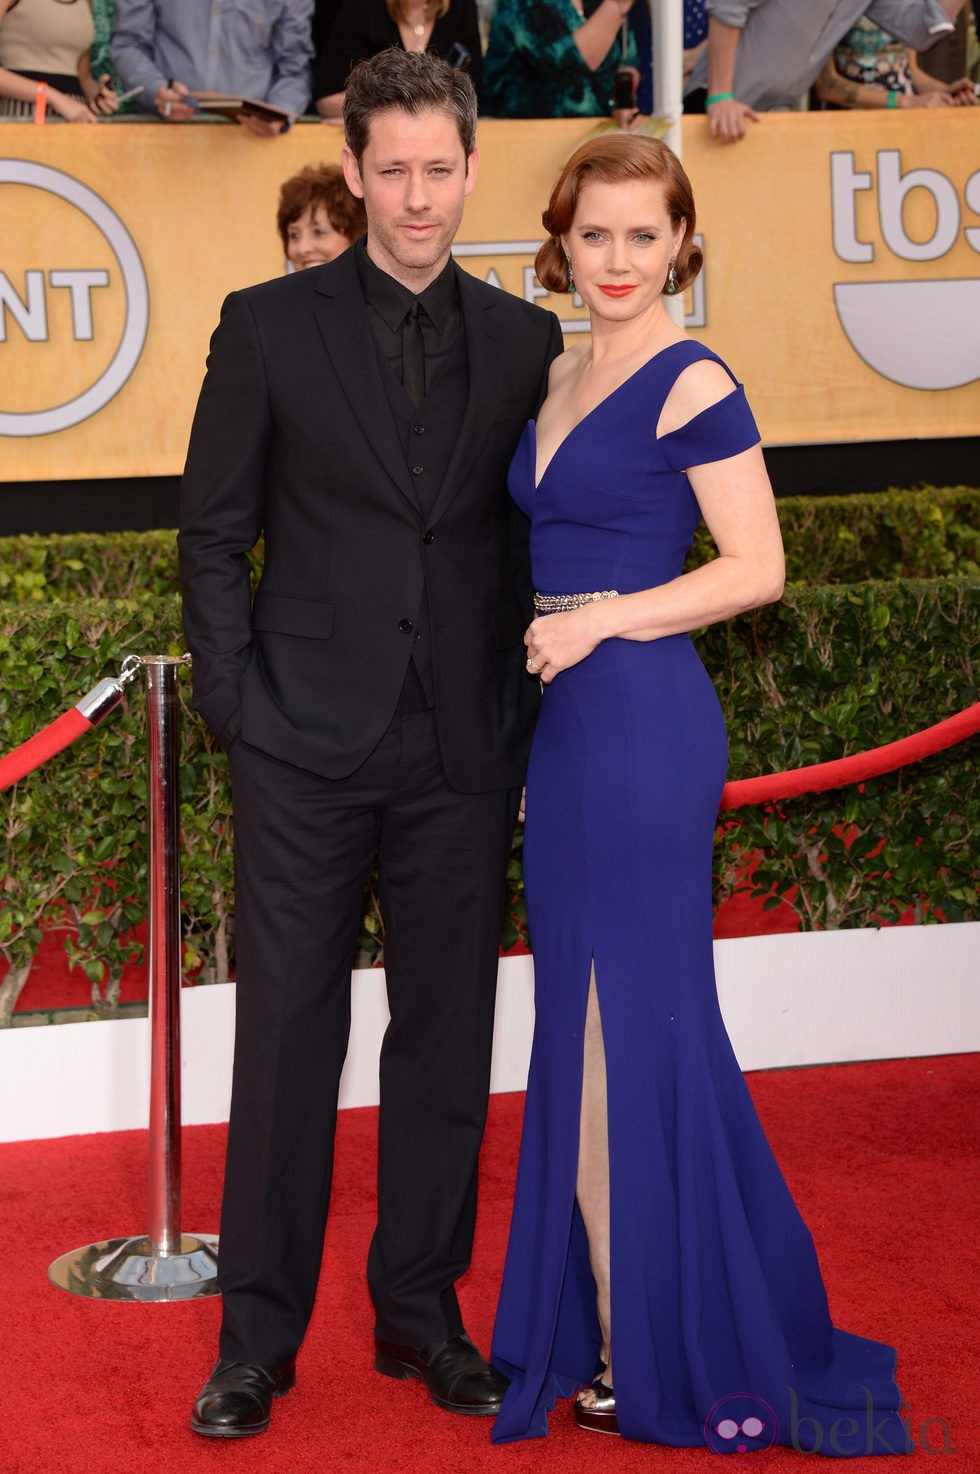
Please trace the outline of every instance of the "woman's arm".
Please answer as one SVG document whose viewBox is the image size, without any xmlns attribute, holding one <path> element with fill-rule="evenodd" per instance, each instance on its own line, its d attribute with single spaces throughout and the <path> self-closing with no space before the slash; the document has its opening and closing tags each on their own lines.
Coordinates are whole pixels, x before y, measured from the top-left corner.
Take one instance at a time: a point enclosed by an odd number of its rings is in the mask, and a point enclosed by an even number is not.
<svg viewBox="0 0 980 1474">
<path fill-rule="evenodd" d="M 109 116 L 117 110 L 116 95 L 110 83 L 109 73 L 105 73 L 97 81 L 92 75 L 90 54 L 87 50 L 78 57 L 77 70 L 81 87 L 86 100 L 93 111 L 102 116 Z"/>
<path fill-rule="evenodd" d="M 820 100 L 844 109 L 861 109 L 888 108 L 890 94 L 887 88 L 879 84 L 865 84 L 844 76 L 837 69 L 831 56 L 825 64 L 814 83 L 814 91 Z M 901 94 L 896 93 L 892 108 L 898 104 Z"/>
<path fill-rule="evenodd" d="M 509 5 L 498 0 L 491 24 L 490 51 L 500 54 L 518 53 L 527 66 L 542 75 L 560 75 L 570 69 L 580 74 L 582 67 L 593 72 L 603 63 L 621 33 L 622 26 L 634 0 L 605 0 L 581 26 L 571 30 L 567 16 L 567 6 L 555 0 L 534 0 L 533 6 L 522 7 L 522 0 L 513 0 Z"/>
<path fill-rule="evenodd" d="M 689 49 L 684 49 L 682 66 L 684 84 L 688 81 L 700 57 L 707 46 L 707 37 Z"/>
<path fill-rule="evenodd" d="M 316 99 L 315 106 L 317 113 L 326 120 L 338 120 L 342 118 L 345 93 L 339 92 L 326 95 Z"/>
<path fill-rule="evenodd" d="M 918 94 L 933 91 L 951 92 L 952 86 L 932 76 L 921 68 L 914 51 L 909 51 L 909 71 L 914 89 Z"/>
<path fill-rule="evenodd" d="M 97 120 L 86 102 L 79 98 L 70 96 L 53 87 L 47 86 L 47 101 L 49 106 L 67 121 L 72 122 L 90 123 Z M 6 97 L 35 104 L 39 83 L 0 66 L 0 96 Z"/>
<path fill-rule="evenodd" d="M 759 445 L 732 456 L 689 468 L 687 475 L 719 553 L 717 558 L 658 587 L 593 603 L 572 611 L 541 616 L 532 622 L 525 637 L 529 658 L 544 682 L 585 658 L 603 639 L 614 638 L 647 641 L 700 628 L 778 599 L 782 594 L 785 570 L 781 536 L 771 487 Z M 716 392 L 724 369 L 710 362 L 696 365 L 698 383 L 686 385 L 685 406 L 699 402 L 702 410 L 725 396 Z M 724 375 L 730 393 L 732 382 Z"/>
<path fill-rule="evenodd" d="M 922 108 L 954 105 L 947 85 L 928 78 L 932 85 L 925 88 L 919 88 L 913 71 L 914 93 L 893 91 L 882 84 L 864 84 L 845 77 L 837 71 L 832 59 L 828 60 L 814 84 L 814 90 L 819 98 L 846 109 Z M 921 77 L 927 77 L 918 68 Z"/>
<path fill-rule="evenodd" d="M 648 641 L 701 628 L 779 599 L 784 585 L 784 563 L 781 538 L 774 502 L 760 446 L 726 459 L 689 469 L 688 476 L 718 549 L 719 557 L 659 587 L 592 603 L 574 611 L 539 616 L 531 623 L 525 637 L 529 658 L 546 684 L 560 672 L 582 661 L 601 641 L 611 638 Z"/>
<path fill-rule="evenodd" d="M 725 141 L 737 141 L 746 135 L 745 120 L 758 121 L 758 115 L 753 109 L 733 96 L 736 55 L 741 29 L 722 21 L 714 15 L 709 15 L 707 48 L 708 59 L 706 108 L 710 136 Z"/>
<path fill-rule="evenodd" d="M 971 77 L 965 77 L 946 83 L 932 76 L 920 67 L 915 51 L 910 51 L 909 56 L 909 67 L 915 93 L 925 95 L 933 91 L 946 95 L 954 105 L 974 106 L 978 104 L 977 92 Z"/>
<path fill-rule="evenodd" d="M 604 0 L 590 17 L 572 33 L 572 39 L 590 70 L 596 70 L 605 60 L 621 32 L 623 23 L 632 7 L 633 0 Z"/>
</svg>

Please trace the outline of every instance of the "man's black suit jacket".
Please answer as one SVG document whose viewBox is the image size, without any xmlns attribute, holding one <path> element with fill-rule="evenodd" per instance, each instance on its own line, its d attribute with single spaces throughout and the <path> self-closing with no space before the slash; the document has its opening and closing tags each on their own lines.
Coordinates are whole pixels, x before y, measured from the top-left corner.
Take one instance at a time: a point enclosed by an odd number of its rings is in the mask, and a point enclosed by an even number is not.
<svg viewBox="0 0 980 1474">
<path fill-rule="evenodd" d="M 230 295 L 213 338 L 182 485 L 179 545 L 186 636 L 194 659 L 194 702 L 221 743 L 227 747 L 239 731 L 247 742 L 287 762 L 336 780 L 352 773 L 374 748 L 395 712 L 412 651 L 413 629 L 426 593 L 439 742 L 448 779 L 458 791 L 477 792 L 521 784 L 538 692 L 524 672 L 523 632 L 528 621 L 527 525 L 506 494 L 506 471 L 524 425 L 540 405 L 561 337 L 556 317 L 456 269 L 467 346 L 469 391 L 462 427 L 443 483 L 428 518 L 420 511 L 379 368 L 353 254 L 350 250 L 334 262 Z M 264 532 L 265 569 L 252 607 L 247 554 Z"/>
</svg>

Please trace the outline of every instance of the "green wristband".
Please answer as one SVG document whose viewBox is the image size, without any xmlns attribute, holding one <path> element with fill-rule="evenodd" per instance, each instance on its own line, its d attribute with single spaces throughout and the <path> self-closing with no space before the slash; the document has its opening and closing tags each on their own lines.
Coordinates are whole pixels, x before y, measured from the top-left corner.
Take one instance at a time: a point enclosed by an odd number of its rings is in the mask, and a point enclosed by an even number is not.
<svg viewBox="0 0 980 1474">
<path fill-rule="evenodd" d="M 888 94 L 887 105 L 886 103 L 887 108 L 892 109 L 897 107 L 897 103 L 898 93 L 891 89 Z"/>
<path fill-rule="evenodd" d="M 713 95 L 706 98 L 705 105 L 707 107 L 712 105 L 717 102 L 725 100 L 733 100 L 735 95 L 730 91 L 725 91 Z"/>
</svg>

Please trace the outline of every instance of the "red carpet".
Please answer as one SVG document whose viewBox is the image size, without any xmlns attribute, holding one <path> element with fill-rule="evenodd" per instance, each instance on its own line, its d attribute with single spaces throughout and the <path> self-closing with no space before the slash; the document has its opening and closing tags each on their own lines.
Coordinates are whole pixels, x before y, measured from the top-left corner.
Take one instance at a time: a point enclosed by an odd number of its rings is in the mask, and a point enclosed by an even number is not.
<svg viewBox="0 0 980 1474">
<path fill-rule="evenodd" d="M 723 1468 L 707 1449 L 672 1450 L 580 1433 L 560 1404 L 548 1440 L 493 1449 L 486 1420 L 457 1418 L 433 1408 L 419 1385 L 389 1382 L 371 1370 L 371 1310 L 362 1279 L 372 1222 L 375 1112 L 361 1109 L 341 1113 L 334 1199 L 316 1315 L 300 1359 L 297 1389 L 275 1407 L 272 1429 L 255 1440 L 230 1444 L 203 1442 L 186 1429 L 188 1409 L 214 1355 L 220 1302 L 148 1305 L 83 1301 L 48 1286 L 46 1267 L 55 1256 L 96 1239 L 145 1232 L 145 1132 L 0 1146 L 2 1272 L 0 1474 L 202 1474 L 220 1470 L 262 1474 L 445 1474 L 561 1474 L 651 1470 L 689 1474 Z M 911 1463 L 943 1471 L 980 1469 L 977 1368 L 980 1297 L 976 1239 L 980 1055 L 756 1073 L 749 1078 L 763 1123 L 818 1244 L 835 1319 L 844 1327 L 891 1342 L 899 1347 L 899 1374 L 917 1447 Z M 491 1101 L 474 1269 L 460 1286 L 464 1313 L 474 1339 L 487 1348 L 508 1223 L 522 1097 L 505 1095 Z M 184 1228 L 217 1232 L 223 1127 L 184 1130 Z M 800 1474 L 805 1456 L 778 1448 L 750 1458 L 763 1474 Z M 805 1467 L 832 1469 L 811 1457 Z"/>
</svg>

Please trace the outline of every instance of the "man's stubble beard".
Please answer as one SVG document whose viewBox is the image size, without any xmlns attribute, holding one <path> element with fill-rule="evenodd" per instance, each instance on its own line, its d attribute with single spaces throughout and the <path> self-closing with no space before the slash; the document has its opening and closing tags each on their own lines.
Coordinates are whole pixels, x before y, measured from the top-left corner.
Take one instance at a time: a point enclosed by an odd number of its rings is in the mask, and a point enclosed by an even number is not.
<svg viewBox="0 0 980 1474">
<path fill-rule="evenodd" d="M 442 267 L 449 258 L 452 245 L 461 224 L 463 212 L 461 208 L 456 217 L 446 221 L 438 235 L 427 241 L 418 243 L 415 251 L 402 237 L 368 218 L 368 241 L 373 236 L 389 258 L 403 270 L 413 272 L 423 272 Z"/>
</svg>

